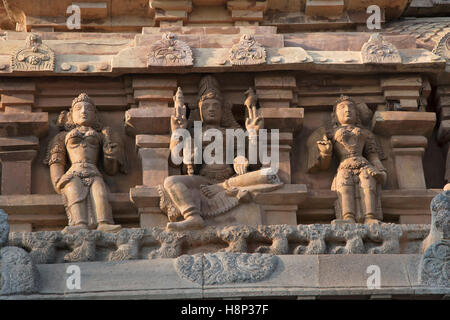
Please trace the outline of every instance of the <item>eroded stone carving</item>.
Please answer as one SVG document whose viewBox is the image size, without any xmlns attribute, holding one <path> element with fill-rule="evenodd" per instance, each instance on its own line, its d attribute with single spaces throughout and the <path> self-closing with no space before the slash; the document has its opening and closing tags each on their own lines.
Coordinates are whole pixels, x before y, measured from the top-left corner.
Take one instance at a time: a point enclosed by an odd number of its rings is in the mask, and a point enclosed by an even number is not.
<svg viewBox="0 0 450 320">
<path fill-rule="evenodd" d="M 241 253 L 266 253 L 275 255 L 286 254 L 371 254 L 420 253 L 420 244 L 429 232 L 429 225 L 402 225 L 382 223 L 369 225 L 357 224 L 320 224 L 292 226 L 288 225 L 261 225 L 257 227 L 244 226 L 208 227 L 201 230 L 169 231 L 161 228 L 141 229 L 123 229 L 116 233 L 103 232 L 96 230 L 83 230 L 73 233 L 63 233 L 58 231 L 19 233 L 15 232 L 11 234 L 9 245 L 22 248 L 29 252 L 30 256 L 35 264 L 43 264 L 90 261 L 117 261 L 141 259 L 176 258 L 184 254 L 194 254 L 205 251 Z M 399 240 L 403 235 L 406 240 L 400 253 Z"/>
<path fill-rule="evenodd" d="M 42 39 L 37 34 L 32 34 L 27 37 L 26 42 L 25 48 L 20 49 L 13 53 L 11 57 L 11 64 L 12 70 L 19 71 L 53 71 L 55 64 L 55 55 L 53 51 L 46 45 L 42 43 Z"/>
<path fill-rule="evenodd" d="M 450 275 L 450 240 L 441 240 L 436 242 L 429 247 L 428 248 L 423 255 L 420 267 L 420 277 L 421 283 L 426 285 L 440 287 L 450 287 L 449 277 Z"/>
<path fill-rule="evenodd" d="M 386 63 L 401 63 L 402 61 L 400 54 L 398 50 L 392 43 L 385 41 L 381 35 L 377 33 L 373 33 L 370 37 L 368 41 L 363 46 L 361 50 L 361 56 L 363 63 L 369 64 Z"/>
<path fill-rule="evenodd" d="M 1 208 L 0 210 L 0 248 L 6 245 L 7 245 L 8 241 L 9 231 L 8 216 Z"/>
<path fill-rule="evenodd" d="M 255 40 L 253 36 L 248 34 L 244 34 L 241 38 L 238 44 L 235 44 L 231 49 L 229 53 L 229 60 L 232 65 L 253 65 L 266 63 L 266 50 Z"/>
<path fill-rule="evenodd" d="M 120 225 L 114 225 L 111 207 L 109 203 L 107 187 L 97 166 L 100 158 L 102 159 L 104 171 L 111 176 L 119 172 L 126 173 L 126 158 L 123 148 L 123 144 L 119 136 L 109 127 L 104 127 L 100 120 L 94 103 L 87 94 L 83 93 L 73 100 L 70 110 L 61 112 L 57 122 L 62 131 L 53 138 L 48 147 L 45 163 L 49 164 L 52 183 L 56 192 L 62 194 L 70 225 L 64 231 L 71 231 L 96 227 L 100 230 L 107 231 L 116 231 L 120 229 Z M 70 168 L 66 171 L 66 166 L 70 162 Z"/>
<path fill-rule="evenodd" d="M 422 247 L 423 255 L 420 266 L 420 279 L 422 284 L 439 287 L 450 287 L 449 277 L 450 275 L 450 214 L 450 191 L 444 191 L 433 198 L 430 205 L 432 216 L 432 221 L 430 233 L 427 238 L 423 241 Z"/>
<path fill-rule="evenodd" d="M 0 295 L 27 294 L 33 293 L 38 291 L 39 281 L 39 274 L 30 255 L 26 251 L 21 248 L 13 247 L 5 247 L 0 250 L 0 288 L 1 286 Z"/>
<path fill-rule="evenodd" d="M 193 161 L 187 165 L 187 175 L 179 175 L 166 178 L 163 185 L 159 187 L 161 199 L 160 204 L 161 210 L 168 215 L 169 221 L 167 228 L 173 230 L 180 230 L 204 227 L 204 219 L 217 216 L 230 210 L 242 203 L 251 201 L 255 192 L 271 191 L 283 186 L 276 174 L 271 174 L 270 168 L 247 172 L 249 162 L 244 156 L 235 157 L 233 166 L 226 164 L 225 152 L 221 163 L 202 164 L 200 169 L 195 173 Z M 233 116 L 230 106 L 224 105 L 217 80 L 211 76 L 206 76 L 200 81 L 199 92 L 199 107 L 203 133 L 209 129 L 219 130 L 224 136 L 227 128 L 240 128 Z M 186 108 L 180 87 L 174 97 L 175 107 L 175 116 L 171 116 L 171 127 L 172 133 L 170 145 L 170 150 L 176 150 L 177 145 L 183 142 L 178 133 L 179 129 L 192 129 L 186 117 Z M 249 116 L 246 120 L 246 128 L 249 133 L 249 143 L 257 143 L 258 133 L 263 126 L 263 119 L 256 115 L 256 105 L 257 97 L 250 88 L 245 104 L 249 111 Z"/>
<path fill-rule="evenodd" d="M 437 44 L 433 50 L 433 53 L 437 54 L 443 58 L 447 61 L 449 61 L 450 59 L 450 33 L 446 33 L 446 34 L 442 36 Z"/>
<path fill-rule="evenodd" d="M 273 273 L 277 266 L 278 262 L 278 257 L 268 254 L 259 254 L 237 253 L 221 252 L 219 253 L 214 253 L 190 255 L 183 255 L 175 260 L 175 266 L 176 270 L 180 276 L 193 282 L 203 285 L 213 285 L 229 283 L 256 282 L 267 278 Z"/>
<path fill-rule="evenodd" d="M 170 33 L 171 32 L 163 34 L 162 39 L 156 42 L 150 46 L 150 51 L 149 58 L 148 62 L 149 66 L 189 66 L 193 65 L 193 59 L 192 52 L 190 48 L 184 41 L 178 40 L 176 34 Z"/>
<path fill-rule="evenodd" d="M 378 223 L 382 218 L 380 196 L 381 186 L 385 183 L 387 176 L 386 170 L 380 160 L 380 150 L 373 134 L 365 125 L 371 117 L 371 111 L 365 104 L 357 103 L 349 97 L 341 96 L 335 104 L 332 115 L 331 127 L 327 129 L 323 127 L 318 128 L 308 139 L 307 143 L 309 151 L 308 162 L 308 172 L 312 173 L 321 170 L 326 170 L 331 166 L 333 151 L 337 156 L 340 163 L 331 188 L 337 192 L 338 198 L 335 208 L 337 219 L 333 222 L 340 222 L 353 223 L 357 222 L 372 223 Z"/>
</svg>

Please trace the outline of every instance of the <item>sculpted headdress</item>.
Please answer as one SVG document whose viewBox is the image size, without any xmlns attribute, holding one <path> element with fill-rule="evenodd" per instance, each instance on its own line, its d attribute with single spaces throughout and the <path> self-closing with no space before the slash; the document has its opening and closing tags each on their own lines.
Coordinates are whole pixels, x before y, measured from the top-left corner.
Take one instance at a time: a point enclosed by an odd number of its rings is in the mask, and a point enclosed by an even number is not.
<svg viewBox="0 0 450 320">
<path fill-rule="evenodd" d="M 96 109 L 94 101 L 85 93 L 82 93 L 74 99 L 73 99 L 70 110 L 68 111 L 65 110 L 61 112 L 56 122 L 59 128 L 63 130 L 69 131 L 76 127 L 76 125 L 73 121 L 72 116 L 73 107 L 80 102 L 86 102 L 90 104 L 94 107 L 95 111 L 95 120 L 92 128 L 97 131 L 102 131 L 103 125 L 100 120 L 97 109 Z"/>
<path fill-rule="evenodd" d="M 199 83 L 198 98 L 198 103 L 201 113 L 201 106 L 204 100 L 209 99 L 216 99 L 220 101 L 222 106 L 222 115 L 221 126 L 228 128 L 239 128 L 239 125 L 232 114 L 231 105 L 227 103 L 224 103 L 223 98 L 221 94 L 219 82 L 218 83 L 217 79 L 210 75 L 207 75 L 202 78 Z"/>
</svg>

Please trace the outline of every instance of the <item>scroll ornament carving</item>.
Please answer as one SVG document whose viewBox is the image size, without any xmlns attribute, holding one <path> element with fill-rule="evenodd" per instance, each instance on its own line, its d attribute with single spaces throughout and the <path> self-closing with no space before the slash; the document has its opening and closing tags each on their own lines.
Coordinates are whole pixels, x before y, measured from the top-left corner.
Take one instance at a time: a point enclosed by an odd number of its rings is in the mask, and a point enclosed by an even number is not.
<svg viewBox="0 0 450 320">
<path fill-rule="evenodd" d="M 150 48 L 149 60 L 148 62 L 149 66 L 193 66 L 193 58 L 191 49 L 184 41 L 178 40 L 176 34 L 170 33 L 166 33 L 162 35 L 162 39 L 154 43 Z"/>
<path fill-rule="evenodd" d="M 27 37 L 26 42 L 25 48 L 20 49 L 13 53 L 11 57 L 11 62 L 12 70 L 17 71 L 53 71 L 55 63 L 55 55 L 53 51 L 46 45 L 42 43 L 42 39 L 37 34 L 32 34 Z"/>
<path fill-rule="evenodd" d="M 209 285 L 213 285 L 229 283 L 252 282 L 257 282 L 269 277 L 273 273 L 277 266 L 278 262 L 278 258 L 270 254 L 259 254 L 237 253 L 222 252 L 218 253 L 189 255 L 183 255 L 175 260 L 175 266 L 176 270 L 180 276 L 198 284 Z"/>
<path fill-rule="evenodd" d="M 25 294 L 35 293 L 38 289 L 39 283 L 39 273 L 33 262 L 31 256 L 24 249 L 16 247 L 5 247 L 0 250 L 0 295 Z"/>
<path fill-rule="evenodd" d="M 449 61 L 450 59 L 450 33 L 446 33 L 439 41 L 436 46 L 433 50 L 433 53 L 438 55 L 445 59 L 447 61 Z"/>
<path fill-rule="evenodd" d="M 361 56 L 363 63 L 367 64 L 388 63 L 401 63 L 402 61 L 400 54 L 397 48 L 391 43 L 383 39 L 381 35 L 377 33 L 371 35 L 370 39 L 363 46 L 361 50 Z"/>
<path fill-rule="evenodd" d="M 444 287 L 450 287 L 449 277 L 450 275 L 450 240 L 441 240 L 431 245 L 425 252 L 421 262 L 421 283 L 431 286 Z"/>
<path fill-rule="evenodd" d="M 420 279 L 422 284 L 437 287 L 450 287 L 449 277 L 450 273 L 450 195 L 450 191 L 444 191 L 433 198 L 431 205 L 432 220 L 430 233 L 427 238 L 423 241 L 422 246 L 423 255 L 420 266 Z"/>
<path fill-rule="evenodd" d="M 256 41 L 252 35 L 244 34 L 241 38 L 238 44 L 234 45 L 231 49 L 229 53 L 229 60 L 232 65 L 253 65 L 266 63 L 266 50 Z"/>
</svg>

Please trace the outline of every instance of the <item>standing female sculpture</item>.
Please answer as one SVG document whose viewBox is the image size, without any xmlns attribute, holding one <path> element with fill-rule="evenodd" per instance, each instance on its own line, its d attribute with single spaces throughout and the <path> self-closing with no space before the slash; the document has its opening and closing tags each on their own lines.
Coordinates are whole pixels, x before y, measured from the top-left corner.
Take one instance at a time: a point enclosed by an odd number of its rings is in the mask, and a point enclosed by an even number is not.
<svg viewBox="0 0 450 320">
<path fill-rule="evenodd" d="M 113 220 L 111 207 L 109 203 L 107 187 L 97 166 L 103 152 L 103 169 L 109 175 L 114 175 L 120 170 L 124 173 L 125 163 L 125 156 L 120 138 L 115 135 L 109 127 L 103 127 L 98 118 L 97 111 L 93 101 L 84 92 L 74 99 L 69 112 L 63 111 L 60 115 L 57 122 L 63 131 L 56 135 L 50 143 L 48 148 L 46 162 L 50 167 L 51 181 L 56 192 L 63 195 L 64 202 L 70 225 L 64 231 L 74 231 L 96 226 L 99 231 L 117 231 L 121 229 L 121 225 L 115 225 Z M 65 172 L 67 161 L 70 160 L 70 168 Z"/>
<path fill-rule="evenodd" d="M 358 104 L 348 96 L 341 96 L 335 104 L 332 115 L 332 125 L 330 129 L 320 128 L 313 133 L 308 140 L 309 151 L 308 172 L 314 172 L 318 170 L 327 170 L 331 165 L 333 150 L 339 160 L 339 164 L 336 175 L 332 184 L 332 190 L 336 191 L 338 196 L 337 207 L 338 219 L 334 222 L 342 222 L 353 223 L 357 222 L 372 223 L 377 223 L 382 220 L 381 213 L 378 203 L 380 186 L 384 185 L 387 177 L 386 170 L 380 161 L 378 145 L 372 132 L 363 126 L 364 121 L 370 118 L 371 112 L 365 104 Z"/>
</svg>

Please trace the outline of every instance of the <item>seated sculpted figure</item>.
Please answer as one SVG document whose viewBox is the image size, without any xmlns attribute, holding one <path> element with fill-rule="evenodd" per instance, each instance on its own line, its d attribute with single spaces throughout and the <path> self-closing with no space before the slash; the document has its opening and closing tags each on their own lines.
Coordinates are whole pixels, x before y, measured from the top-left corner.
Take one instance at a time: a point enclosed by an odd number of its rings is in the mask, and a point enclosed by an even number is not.
<svg viewBox="0 0 450 320">
<path fill-rule="evenodd" d="M 159 207 L 167 214 L 170 222 L 166 225 L 168 230 L 178 230 L 202 228 L 205 222 L 205 218 L 212 217 L 225 213 L 237 206 L 242 202 L 251 201 L 254 192 L 261 192 L 274 190 L 282 185 L 277 175 L 272 173 L 269 168 L 248 172 L 249 162 L 243 155 L 235 156 L 233 164 L 227 164 L 224 158 L 221 163 L 203 163 L 199 165 L 187 164 L 187 175 L 168 176 L 159 188 L 161 198 Z M 230 106 L 224 105 L 217 80 L 211 76 L 206 76 L 200 81 L 199 90 L 199 109 L 203 133 L 209 129 L 216 129 L 222 132 L 225 141 L 225 132 L 227 128 L 241 128 L 232 115 Z M 174 136 L 175 129 L 191 129 L 192 121 L 187 120 L 181 89 L 178 90 L 174 98 L 175 106 L 175 116 L 172 116 L 171 123 L 172 136 L 171 141 L 171 151 L 181 141 Z M 249 140 L 255 143 L 259 129 L 263 127 L 263 119 L 256 116 L 256 96 L 250 88 L 245 104 L 249 112 L 249 116 L 246 120 L 246 128 L 249 132 Z M 225 158 L 226 148 L 223 153 Z M 203 144 L 203 150 L 207 146 Z"/>
<path fill-rule="evenodd" d="M 96 108 L 93 102 L 87 94 L 83 93 L 74 99 L 69 112 L 63 111 L 58 118 L 57 123 L 62 131 L 53 138 L 48 147 L 46 162 L 50 167 L 51 180 L 56 193 L 62 194 L 69 222 L 69 226 L 64 229 L 65 232 L 73 232 L 81 229 L 96 228 L 101 231 L 112 232 L 120 230 L 122 226 L 114 224 L 111 207 L 109 201 L 107 188 L 98 167 L 99 159 L 102 159 L 103 170 L 109 175 L 114 175 L 120 170 L 124 173 L 125 165 L 125 156 L 120 138 L 108 127 L 103 127 L 99 120 Z M 66 172 L 66 166 L 70 162 L 70 166 Z"/>
<path fill-rule="evenodd" d="M 314 172 L 318 170 L 326 170 L 331 166 L 333 152 L 339 161 L 337 172 L 332 184 L 332 190 L 337 191 L 338 199 L 336 206 L 336 211 L 338 219 L 334 221 L 348 223 L 363 222 L 367 224 L 379 222 L 382 218 L 381 208 L 379 200 L 379 193 L 387 178 L 386 170 L 382 164 L 379 157 L 380 151 L 374 135 L 364 125 L 371 117 L 372 113 L 366 104 L 358 104 L 348 96 L 341 96 L 335 104 L 332 115 L 331 128 L 320 127 L 310 136 L 307 143 L 309 148 L 308 167 L 308 172 Z"/>
</svg>

